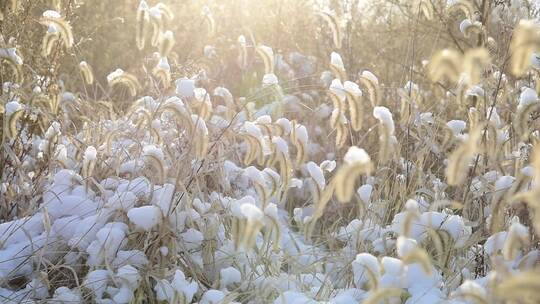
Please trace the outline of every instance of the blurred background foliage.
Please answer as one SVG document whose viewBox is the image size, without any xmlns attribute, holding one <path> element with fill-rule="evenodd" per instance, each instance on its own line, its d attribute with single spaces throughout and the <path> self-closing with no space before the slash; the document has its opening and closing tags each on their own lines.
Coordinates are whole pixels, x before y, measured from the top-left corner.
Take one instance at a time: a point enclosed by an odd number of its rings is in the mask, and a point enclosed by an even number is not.
<svg viewBox="0 0 540 304">
<path fill-rule="evenodd" d="M 478 44 L 478 36 L 466 38 L 459 34 L 459 21 L 464 18 L 458 13 L 447 15 L 442 12 L 447 1 L 433 0 L 435 15 L 431 21 L 423 18 L 414 9 L 413 1 L 405 0 L 331 0 L 327 1 L 309 0 L 273 0 L 181 1 L 163 0 L 175 15 L 174 23 L 164 26 L 174 32 L 176 44 L 170 57 L 173 79 L 180 77 L 191 77 L 205 68 L 212 86 L 225 85 L 236 97 L 250 94 L 247 90 L 262 78 L 262 62 L 254 54 L 253 45 L 266 44 L 285 57 L 292 52 L 314 57 L 319 71 L 328 67 L 329 55 L 333 50 L 340 53 L 350 74 L 366 69 L 373 70 L 386 87 L 400 87 L 413 74 L 416 82 L 423 81 L 422 61 L 428 59 L 435 50 L 450 47 L 462 50 Z M 81 91 L 81 81 L 72 77 L 80 61 L 86 60 L 93 68 L 98 84 L 89 94 L 88 99 L 104 99 L 107 74 L 118 68 L 134 73 L 142 80 L 155 63 L 151 55 L 152 45 L 138 51 L 135 45 L 136 12 L 139 0 L 104 1 L 100 0 L 38 0 L 18 1 L 19 10 L 16 14 L 6 9 L 10 1 L 4 0 L 2 4 L 5 11 L 0 30 L 5 40 L 13 38 L 25 62 L 25 74 L 30 77 L 52 73 L 71 91 Z M 75 45 L 65 56 L 59 54 L 44 59 L 35 49 L 39 49 L 46 28 L 38 23 L 42 11 L 59 6 L 74 29 Z M 332 33 L 328 25 L 317 13 L 322 10 L 333 12 L 344 26 L 342 49 L 336 49 L 332 43 Z M 242 34 L 247 40 L 250 61 L 246 71 L 242 71 L 237 63 L 237 39 Z M 507 45 L 512 28 L 491 27 L 487 22 L 488 34 L 497 38 L 497 45 Z M 479 6 L 511 5 L 510 1 L 478 1 Z M 203 11 L 207 6 L 214 19 L 215 27 L 212 31 Z M 491 55 L 495 62 L 500 61 L 504 50 L 494 49 Z M 531 19 L 537 15 L 537 10 L 530 8 Z M 303 84 L 297 78 L 290 86 Z M 216 56 L 205 56 L 205 49 Z M 2 78 L 9 74 L 5 69 Z M 149 1 L 149 5 L 154 5 L 156 1 Z"/>
</svg>

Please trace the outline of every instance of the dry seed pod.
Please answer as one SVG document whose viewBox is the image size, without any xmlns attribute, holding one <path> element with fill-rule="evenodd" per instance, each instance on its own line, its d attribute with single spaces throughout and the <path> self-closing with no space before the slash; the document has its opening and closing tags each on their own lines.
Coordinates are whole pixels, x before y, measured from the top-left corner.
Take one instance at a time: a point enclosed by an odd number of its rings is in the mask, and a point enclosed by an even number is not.
<svg viewBox="0 0 540 304">
<path fill-rule="evenodd" d="M 394 135 L 395 127 L 392 113 L 386 107 L 378 106 L 373 108 L 373 115 L 379 122 L 378 126 L 379 130 L 379 141 L 380 145 L 379 162 L 382 163 L 386 163 L 393 149 L 392 148 L 393 142 L 395 139 Z"/>
<path fill-rule="evenodd" d="M 158 10 L 161 16 L 166 17 L 164 18 L 168 21 L 172 21 L 174 19 L 174 15 L 172 11 L 168 6 L 161 2 L 159 2 L 152 8 Z"/>
<path fill-rule="evenodd" d="M 522 303 L 537 303 L 537 301 L 540 297 L 540 274 L 536 271 L 531 270 L 514 274 L 510 277 L 503 280 L 496 285 L 494 289 L 495 294 L 499 299 L 509 301 L 514 301 Z"/>
<path fill-rule="evenodd" d="M 48 26 L 50 31 L 51 28 L 58 32 L 64 47 L 68 49 L 72 47 L 74 43 L 74 39 L 71 26 L 58 12 L 50 10 L 44 12 L 40 20 L 41 24 Z"/>
<path fill-rule="evenodd" d="M 432 3 L 428 0 L 419 0 L 417 4 L 418 12 L 418 13 L 422 13 L 424 17 L 428 20 L 432 20 L 434 15 L 434 9 Z"/>
<path fill-rule="evenodd" d="M 145 0 L 140 2 L 137 13 L 136 21 L 137 19 L 136 32 L 136 44 L 139 50 L 141 50 L 144 48 L 147 37 L 149 31 L 148 26 L 150 23 L 150 16 L 148 12 L 149 8 Z"/>
<path fill-rule="evenodd" d="M 215 34 L 216 30 L 215 21 L 212 13 L 209 8 L 210 7 L 205 6 L 202 11 L 202 14 L 208 26 L 208 32 L 210 37 L 213 37 Z"/>
<path fill-rule="evenodd" d="M 57 114 L 59 109 L 60 99 L 60 98 L 59 94 L 54 94 L 54 93 L 50 96 L 49 97 L 49 105 L 50 109 L 53 114 Z"/>
<path fill-rule="evenodd" d="M 166 87 L 169 87 L 171 80 L 170 65 L 169 65 L 167 57 L 162 57 L 156 66 L 153 70 L 153 75 L 160 80 L 162 84 Z"/>
<path fill-rule="evenodd" d="M 256 47 L 256 51 L 262 59 L 264 64 L 265 70 L 265 74 L 273 74 L 274 66 L 275 65 L 274 60 L 274 54 L 273 49 L 269 47 L 264 45 L 259 45 Z"/>
<path fill-rule="evenodd" d="M 459 1 L 454 1 L 449 7 L 447 12 L 451 14 L 460 11 L 462 11 L 468 19 L 473 20 L 474 20 L 476 12 L 477 11 L 472 2 L 468 0 L 457 0 Z"/>
<path fill-rule="evenodd" d="M 184 104 L 180 98 L 176 97 L 172 97 L 167 99 L 164 104 L 159 108 L 160 113 L 171 112 L 180 123 L 189 129 L 189 132 L 192 132 L 191 113 L 187 107 Z"/>
<path fill-rule="evenodd" d="M 473 303 L 480 304 L 490 304 L 486 298 L 487 295 L 484 288 L 479 285 L 473 281 L 465 281 L 461 286 L 456 292 L 452 294 L 453 297 L 469 301 Z"/>
<path fill-rule="evenodd" d="M 0 62 L 5 62 L 12 70 L 13 74 L 15 78 L 14 82 L 18 83 L 22 83 L 23 79 L 23 75 L 21 69 L 23 63 L 23 59 L 17 54 L 17 50 L 14 48 L 0 48 Z"/>
<path fill-rule="evenodd" d="M 154 9 L 154 13 L 150 13 L 150 22 L 152 26 L 152 28 L 151 45 L 155 47 L 159 45 L 159 39 L 164 29 L 164 22 L 161 14 L 157 12 Z"/>
<path fill-rule="evenodd" d="M 470 37 L 474 34 L 478 34 L 482 33 L 483 29 L 483 26 L 481 22 L 477 21 L 472 22 L 470 19 L 464 19 L 460 24 L 459 29 L 460 27 L 460 30 L 466 38 Z M 490 37 L 492 40 L 494 39 Z M 488 40 L 489 42 L 489 37 Z"/>
<path fill-rule="evenodd" d="M 364 150 L 352 145 L 348 150 L 344 157 L 344 164 L 338 171 L 334 179 L 335 181 L 335 193 L 338 200 L 343 203 L 349 202 L 352 198 L 355 192 L 355 184 L 358 177 L 363 174 L 368 174 L 373 170 L 373 165 L 369 156 Z"/>
<path fill-rule="evenodd" d="M 274 170 L 267 168 L 265 168 L 262 172 L 266 178 L 267 181 L 270 181 L 270 188 L 269 197 L 271 197 L 277 194 L 280 189 L 280 177 Z"/>
<path fill-rule="evenodd" d="M 51 54 L 53 49 L 56 44 L 60 39 L 60 35 L 58 31 L 56 30 L 54 26 L 49 26 L 49 28 L 47 32 L 43 37 L 41 54 L 43 57 L 47 57 Z"/>
<path fill-rule="evenodd" d="M 463 142 L 450 156 L 448 162 L 446 170 L 446 175 L 448 184 L 456 186 L 462 184 L 466 178 L 469 170 L 469 163 L 473 157 L 478 151 L 478 145 L 481 138 L 482 133 L 480 129 L 471 127 L 467 141 Z"/>
<path fill-rule="evenodd" d="M 304 162 L 307 156 L 308 135 L 306 127 L 302 125 L 298 124 L 294 121 L 292 123 L 292 127 L 290 136 L 291 140 L 295 147 L 297 152 L 296 159 L 296 164 L 299 165 Z"/>
<path fill-rule="evenodd" d="M 490 63 L 490 59 L 489 52 L 484 48 L 475 48 L 467 51 L 464 56 L 463 61 L 463 70 L 469 78 L 468 82 L 471 86 L 479 83 L 481 79 L 482 74 L 486 66 Z"/>
<path fill-rule="evenodd" d="M 145 157 L 145 162 L 148 167 L 152 168 L 152 172 L 156 172 L 157 177 L 156 184 L 162 184 L 165 182 L 166 172 L 165 165 L 162 159 L 152 154 L 146 154 Z"/>
<path fill-rule="evenodd" d="M 443 262 L 447 253 L 447 251 L 445 251 L 446 246 L 443 238 L 439 232 L 440 231 L 433 229 L 429 228 L 426 230 L 429 236 L 429 244 L 434 246 L 433 247 L 435 248 L 435 252 L 434 256 L 437 262 L 438 262 L 438 266 L 440 266 L 444 264 Z"/>
<path fill-rule="evenodd" d="M 86 84 L 90 85 L 93 84 L 94 80 L 94 78 L 93 73 L 91 68 L 87 63 L 86 61 L 81 61 L 79 65 L 80 70 L 84 80 Z"/>
<path fill-rule="evenodd" d="M 270 227 L 266 227 L 265 236 L 265 238 L 268 240 L 265 242 L 269 243 L 269 239 L 273 234 L 274 238 L 272 243 L 273 249 L 273 250 L 277 251 L 280 249 L 281 235 L 281 227 L 278 221 L 272 216 L 270 216 L 266 214 L 265 217 L 270 224 Z"/>
<path fill-rule="evenodd" d="M 370 292 L 369 296 L 361 303 L 366 304 L 377 304 L 383 302 L 388 299 L 395 298 L 400 298 L 400 297 L 404 291 L 404 290 L 397 288 L 380 288 L 372 292 Z"/>
<path fill-rule="evenodd" d="M 323 214 L 326 206 L 331 199 L 335 191 L 336 187 L 336 182 L 335 177 L 325 188 L 322 193 L 317 203 L 315 211 L 313 215 L 309 226 L 307 232 L 309 236 L 310 229 Z"/>
<path fill-rule="evenodd" d="M 330 68 L 336 77 L 342 82 L 343 82 L 347 79 L 347 75 L 342 58 L 341 57 L 338 53 L 332 51 L 331 55 Z"/>
<path fill-rule="evenodd" d="M 331 13 L 322 11 L 319 11 L 317 14 L 323 18 L 327 23 L 331 30 L 333 39 L 334 46 L 338 49 L 341 49 L 343 36 L 342 37 L 341 27 L 341 23 L 338 17 Z"/>
<path fill-rule="evenodd" d="M 249 165 L 256 159 L 257 159 L 260 154 L 262 154 L 262 147 L 260 141 L 255 137 L 249 134 L 242 134 L 241 136 L 244 138 L 247 144 L 247 150 L 243 160 L 244 165 Z"/>
<path fill-rule="evenodd" d="M 344 115 L 341 115 L 341 118 L 336 126 L 336 148 L 340 148 L 344 147 L 347 141 L 348 135 L 347 137 L 348 131 L 346 119 Z"/>
<path fill-rule="evenodd" d="M 522 107 L 518 107 L 518 111 L 514 120 L 514 124 L 516 132 L 522 139 L 527 139 L 529 136 L 531 131 L 529 128 L 529 123 L 531 115 L 536 112 L 540 111 L 540 103 L 532 103 Z"/>
<path fill-rule="evenodd" d="M 175 43 L 174 36 L 172 32 L 171 31 L 167 31 L 165 32 L 160 34 L 159 41 L 159 52 L 162 58 L 163 57 L 167 57 L 172 49 Z"/>
<path fill-rule="evenodd" d="M 416 248 L 409 253 L 405 256 L 402 259 L 405 264 L 409 264 L 418 263 L 421 265 L 422 269 L 426 275 L 430 276 L 432 272 L 432 265 L 429 256 L 425 250 L 420 248 Z"/>
<path fill-rule="evenodd" d="M 339 79 L 334 79 L 327 93 L 333 104 L 334 110 L 333 110 L 330 122 L 332 128 L 336 128 L 339 123 L 341 118 L 345 115 L 346 107 L 347 107 L 346 100 L 347 96 L 342 84 Z"/>
<path fill-rule="evenodd" d="M 367 90 L 369 94 L 371 105 L 374 107 L 379 105 L 380 103 L 380 92 L 379 83 L 377 78 L 374 74 L 367 70 L 362 72 L 359 76 L 359 81 Z"/>
<path fill-rule="evenodd" d="M 238 44 L 239 52 L 238 59 L 238 63 L 241 69 L 245 69 L 247 66 L 247 45 L 245 36 L 241 35 L 238 38 Z"/>
<path fill-rule="evenodd" d="M 461 56 L 457 51 L 453 50 L 446 49 L 441 51 L 440 51 L 433 56 L 429 62 L 428 67 L 428 74 L 430 78 L 433 82 L 437 82 L 442 80 L 445 78 L 451 82 L 458 82 L 461 72 Z"/>
<path fill-rule="evenodd" d="M 194 128 L 194 133 L 193 137 L 195 142 L 195 154 L 197 158 L 202 159 L 206 157 L 208 150 L 209 139 L 208 132 L 205 121 L 198 115 L 192 114 L 191 119 L 192 117 L 192 121 Z"/>
<path fill-rule="evenodd" d="M 7 119 L 7 129 L 5 129 L 7 138 L 8 138 L 12 139 L 17 137 L 18 136 L 17 123 L 22 116 L 24 112 L 24 110 L 18 110 L 12 113 L 11 113 Z"/>
<path fill-rule="evenodd" d="M 126 86 L 131 96 L 136 96 L 137 92 L 140 87 L 140 85 L 136 77 L 129 73 L 125 72 L 121 69 L 117 69 L 113 72 L 107 76 L 108 83 L 111 88 L 117 85 L 122 85 Z"/>
<path fill-rule="evenodd" d="M 508 233 L 508 235 L 504 243 L 502 252 L 505 259 L 512 260 L 516 258 L 521 248 L 522 248 L 530 244 L 530 238 L 528 228 L 518 222 L 511 224 Z"/>
<path fill-rule="evenodd" d="M 511 71 L 516 76 L 522 76 L 528 69 L 530 67 L 532 54 L 540 48 L 540 31 L 534 20 L 521 20 L 513 34 L 510 46 L 510 51 L 512 55 L 511 60 Z"/>
<path fill-rule="evenodd" d="M 84 179 L 88 180 L 88 178 L 92 176 L 95 167 L 97 156 L 97 150 L 92 146 L 88 146 L 90 147 L 87 147 L 84 153 L 83 159 L 82 176 Z"/>
<path fill-rule="evenodd" d="M 362 92 L 357 84 L 353 82 L 347 81 L 344 84 L 344 88 L 346 92 L 350 117 L 351 125 L 354 131 L 358 131 L 362 128 L 363 116 Z"/>
</svg>

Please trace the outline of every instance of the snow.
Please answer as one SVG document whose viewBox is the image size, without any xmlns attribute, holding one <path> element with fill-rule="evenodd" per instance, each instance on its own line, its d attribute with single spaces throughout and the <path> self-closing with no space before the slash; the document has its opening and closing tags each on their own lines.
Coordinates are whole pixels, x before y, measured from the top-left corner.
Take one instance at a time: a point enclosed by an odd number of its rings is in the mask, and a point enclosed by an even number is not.
<svg viewBox="0 0 540 304">
<path fill-rule="evenodd" d="M 321 162 L 320 167 L 323 171 L 332 172 L 336 167 L 336 161 L 332 160 L 323 160 L 325 161 Z"/>
<path fill-rule="evenodd" d="M 85 161 L 90 162 L 96 160 L 97 156 L 97 151 L 95 147 L 91 146 L 87 147 L 84 153 L 84 155 L 83 157 Z"/>
<path fill-rule="evenodd" d="M 21 104 L 16 101 L 11 101 L 5 104 L 5 111 L 7 116 L 8 116 L 22 109 L 23 108 Z"/>
<path fill-rule="evenodd" d="M 356 257 L 352 264 L 355 285 L 359 288 L 362 288 L 364 284 L 369 282 L 370 278 L 368 271 L 377 278 L 380 273 L 380 265 L 376 257 L 368 253 L 359 253 Z"/>
<path fill-rule="evenodd" d="M 331 59 L 330 61 L 331 65 L 335 66 L 340 69 L 343 70 L 345 69 L 343 61 L 339 53 L 333 52 L 331 54 Z"/>
<path fill-rule="evenodd" d="M 380 83 L 378 81 L 378 79 L 371 71 L 365 70 L 361 72 L 360 76 L 361 76 L 368 79 L 374 83 L 376 84 Z"/>
<path fill-rule="evenodd" d="M 461 120 L 450 120 L 452 121 L 448 121 L 446 124 L 452 131 L 455 137 L 463 133 L 467 126 L 466 122 Z"/>
<path fill-rule="evenodd" d="M 145 48 L 144 67 L 130 67 L 141 81 L 143 95 L 132 99 L 121 115 L 111 115 L 94 100 L 88 100 L 71 82 L 57 81 L 36 72 L 28 85 L 3 82 L 5 116 L 25 110 L 20 139 L 5 141 L 6 162 L 0 185 L 3 221 L 0 227 L 0 296 L 14 303 L 62 302 L 131 303 L 143 297 L 165 303 L 267 302 L 272 303 L 362 303 L 379 288 L 398 288 L 404 294 L 388 299 L 388 303 L 467 303 L 464 292 L 488 299 L 494 291 L 492 283 L 534 267 L 540 255 L 531 242 L 536 232 L 524 215 L 522 195 L 535 192 L 537 165 L 532 157 L 537 131 L 522 138 L 515 134 L 516 112 L 538 103 L 535 77 L 506 76 L 494 61 L 477 86 L 449 83 L 449 91 L 433 94 L 430 84 L 417 75 L 404 86 L 366 70 L 359 73 L 361 85 L 322 69 L 317 58 L 295 52 L 286 54 L 287 47 L 274 50 L 242 36 L 237 40 L 209 41 L 197 51 L 206 61 L 195 70 L 181 68 L 177 53 L 165 58 L 152 47 Z M 442 169 L 475 127 L 474 115 L 485 122 L 490 112 L 488 138 L 500 145 L 496 159 L 481 153 L 477 170 L 470 173 L 470 186 L 450 186 Z M 347 98 L 363 96 L 367 80 L 376 84 L 384 104 L 364 113 L 365 131 L 351 132 Z M 367 165 L 373 170 L 353 183 L 357 194 L 349 203 L 341 204 L 335 198 L 336 175 Z M 239 84 L 235 75 L 225 82 L 207 65 L 222 64 L 227 72 L 228 64 L 219 57 L 224 51 L 231 56 L 233 67 L 237 54 L 249 60 L 234 69 L 252 74 Z M 49 88 L 57 86 L 62 106 L 57 116 L 42 115 L 47 108 L 31 101 L 51 94 Z M 3 38 L 0 56 L 23 65 L 21 54 L 31 55 L 11 37 Z M 493 109 L 480 103 L 478 109 L 466 106 L 472 97 L 490 97 L 500 76 L 505 94 Z M 382 129 L 388 131 L 396 149 L 386 162 L 371 162 L 381 153 L 376 141 Z M 140 0 L 140 9 L 163 21 L 162 38 L 172 38 L 165 4 L 150 7 Z M 265 95 L 282 84 L 284 117 L 269 113 Z M 149 67 L 181 75 L 168 87 L 142 72 Z M 255 137 L 264 154 L 245 165 L 246 135 Z M 345 146 L 335 147 L 335 131 L 328 126 L 329 117 L 337 119 L 347 128 Z M 210 147 L 204 158 L 193 158 L 192 140 L 204 137 Z M 410 120 L 397 108 L 402 90 L 414 92 L 410 102 Z M 324 48 L 333 70 L 346 71 L 342 56 Z M 254 48 L 276 62 L 273 71 L 261 72 L 261 59 L 254 54 Z M 57 268 L 76 273 L 77 282 L 70 279 L 56 281 L 49 272 Z M 149 161 L 157 160 L 167 173 L 166 180 L 155 180 Z M 463 212 L 452 200 L 460 200 L 466 189 L 474 212 Z M 433 231 L 444 240 L 444 266 L 438 259 Z M 425 252 L 432 263 L 427 270 L 409 254 Z M 478 23 L 469 19 L 451 21 L 464 33 Z M 496 233 L 489 229 L 495 218 L 493 202 L 502 204 Z M 110 83 L 127 74 L 118 68 L 106 77 Z M 380 68 L 359 57 L 356 66 Z M 58 11 L 45 11 L 46 18 L 63 18 Z M 50 24 L 48 33 L 61 34 L 62 28 Z M 89 116 L 79 122 L 72 114 L 78 111 Z M 537 53 L 531 56 L 533 68 L 540 67 Z M 408 151 L 401 149 L 406 128 Z M 40 132 L 32 132 L 27 126 L 39 126 Z M 458 110 L 456 99 L 465 99 Z M 340 107 L 331 106 L 337 96 Z"/>
<path fill-rule="evenodd" d="M 416 240 L 403 236 L 399 236 L 397 239 L 396 247 L 397 253 L 398 256 L 402 258 L 407 256 L 409 254 L 415 249 L 417 248 L 417 244 Z"/>
<path fill-rule="evenodd" d="M 53 297 L 53 301 L 56 303 L 66 304 L 71 303 L 79 303 L 83 301 L 81 295 L 78 291 L 72 290 L 64 286 L 61 286 L 55 290 Z"/>
<path fill-rule="evenodd" d="M 470 19 L 465 19 L 459 24 L 459 28 L 463 35 L 464 34 L 465 34 L 467 30 L 471 25 L 472 27 L 472 23 Z"/>
<path fill-rule="evenodd" d="M 371 195 L 373 190 L 373 186 L 368 184 L 364 184 L 357 189 L 357 193 L 360 198 L 365 205 L 366 203 L 366 205 L 370 203 Z"/>
<path fill-rule="evenodd" d="M 268 74 L 265 74 L 263 77 L 262 83 L 264 87 L 265 86 L 278 85 L 278 79 L 276 75 L 272 73 Z"/>
<path fill-rule="evenodd" d="M 177 269 L 175 273 L 174 277 L 172 281 L 172 286 L 178 293 L 183 294 L 183 295 L 187 301 L 188 302 L 190 303 L 198 289 L 198 287 L 197 283 L 190 281 L 186 280 L 186 278 L 183 272 L 182 271 Z"/>
<path fill-rule="evenodd" d="M 299 126 L 297 126 L 295 132 L 296 130 L 296 136 L 300 142 L 304 144 L 305 145 L 307 145 L 309 137 L 308 136 L 308 132 L 305 126 L 301 125 Z"/>
<path fill-rule="evenodd" d="M 120 77 L 124 75 L 125 72 L 122 69 L 118 68 L 116 70 L 107 75 L 107 79 L 109 83 Z"/>
<path fill-rule="evenodd" d="M 23 64 L 23 60 L 17 53 L 17 49 L 15 48 L 0 48 L 0 58 L 5 58 L 11 61 L 17 65 L 21 65 Z"/>
<path fill-rule="evenodd" d="M 370 156 L 367 153 L 364 149 L 355 146 L 351 146 L 348 150 L 344 157 L 344 162 L 350 165 L 359 164 L 368 164 L 371 160 Z"/>
<path fill-rule="evenodd" d="M 241 273 L 236 268 L 232 267 L 228 267 L 220 270 L 220 287 L 225 288 L 231 284 L 234 284 L 241 283 Z"/>
<path fill-rule="evenodd" d="M 363 94 L 358 85 L 358 84 L 355 83 L 350 81 L 345 81 L 343 84 L 344 90 L 354 96 L 362 96 Z"/>
<path fill-rule="evenodd" d="M 538 96 L 535 90 L 532 89 L 527 87 L 523 87 L 520 94 L 518 108 L 522 108 L 527 106 L 538 102 Z"/>
<path fill-rule="evenodd" d="M 176 94 L 177 94 L 181 97 L 186 97 L 186 98 L 195 96 L 194 95 L 195 85 L 195 81 L 191 79 L 184 78 L 180 78 L 175 81 L 176 87 Z"/>
<path fill-rule="evenodd" d="M 310 175 L 314 180 L 316 182 L 320 189 L 324 189 L 326 183 L 323 171 L 317 164 L 313 162 L 309 162 L 306 166 L 308 171 Z"/>
<path fill-rule="evenodd" d="M 375 106 L 373 110 L 373 116 L 381 122 L 381 123 L 387 127 L 390 134 L 393 134 L 395 128 L 392 114 L 388 108 L 381 106 Z"/>
<path fill-rule="evenodd" d="M 160 223 L 162 215 L 161 214 L 161 210 L 156 206 L 141 206 L 143 207 L 133 208 L 128 211 L 127 215 L 131 223 L 132 223 L 138 228 L 145 231 L 149 231 Z"/>
<path fill-rule="evenodd" d="M 61 18 L 61 14 L 54 10 L 47 10 L 43 12 L 42 16 L 48 18 L 54 19 L 58 19 Z"/>
<path fill-rule="evenodd" d="M 211 290 L 206 291 L 203 295 L 199 303 L 202 304 L 215 304 L 222 303 L 222 299 L 223 301 L 225 297 L 225 295 L 222 291 L 216 290 L 211 289 Z"/>
<path fill-rule="evenodd" d="M 85 287 L 89 289 L 97 299 L 101 299 L 107 287 L 108 282 L 110 278 L 110 274 L 108 270 L 97 269 L 92 271 L 88 273 L 84 281 Z"/>
</svg>

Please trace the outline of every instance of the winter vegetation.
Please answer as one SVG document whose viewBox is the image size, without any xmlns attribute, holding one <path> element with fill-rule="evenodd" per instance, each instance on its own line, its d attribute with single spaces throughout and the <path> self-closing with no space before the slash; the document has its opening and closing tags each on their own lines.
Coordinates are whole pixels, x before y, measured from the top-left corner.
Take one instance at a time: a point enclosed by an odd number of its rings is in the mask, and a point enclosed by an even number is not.
<svg viewBox="0 0 540 304">
<path fill-rule="evenodd" d="M 223 303 L 328 304 L 540 303 L 540 21 L 536 2 L 524 0 L 222 0 L 175 1 L 171 0 L 0 0 L 0 116 L 2 121 L 0 153 L 0 303 Z"/>
</svg>

